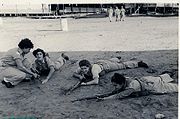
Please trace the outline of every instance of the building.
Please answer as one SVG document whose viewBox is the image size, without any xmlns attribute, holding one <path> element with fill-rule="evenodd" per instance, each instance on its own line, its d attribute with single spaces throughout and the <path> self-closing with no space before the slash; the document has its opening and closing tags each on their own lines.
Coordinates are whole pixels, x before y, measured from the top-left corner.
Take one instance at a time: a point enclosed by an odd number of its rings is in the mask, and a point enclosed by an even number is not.
<svg viewBox="0 0 180 119">
<path fill-rule="evenodd" d="M 0 16 L 38 16 L 57 15 L 72 14 L 91 13 L 101 13 L 106 12 L 109 7 L 111 6 L 115 8 L 115 6 L 121 7 L 122 5 L 126 9 L 126 13 L 127 15 L 136 14 L 146 14 L 150 12 L 160 13 L 164 14 L 168 14 L 170 13 L 178 15 L 179 8 L 179 4 L 177 3 L 119 3 L 118 0 L 108 1 L 102 0 L 99 2 L 93 2 L 93 0 L 89 3 L 81 1 L 77 2 L 78 1 L 71 2 L 70 0 L 69 2 L 60 0 L 43 0 L 39 1 L 31 0 L 31 3 L 27 0 L 21 1 L 23 0 L 17 0 L 12 3 L 10 0 L 3 0 L 5 1 L 0 1 Z"/>
</svg>

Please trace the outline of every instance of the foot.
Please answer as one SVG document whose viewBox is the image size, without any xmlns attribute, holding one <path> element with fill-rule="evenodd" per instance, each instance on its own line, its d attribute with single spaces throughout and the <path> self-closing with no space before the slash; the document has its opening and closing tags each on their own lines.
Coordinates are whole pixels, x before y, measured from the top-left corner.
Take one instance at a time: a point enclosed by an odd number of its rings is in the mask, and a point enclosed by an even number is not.
<svg viewBox="0 0 180 119">
<path fill-rule="evenodd" d="M 116 59 L 117 57 L 120 61 L 121 60 L 121 56 L 117 56 Z"/>
<path fill-rule="evenodd" d="M 69 60 L 69 57 L 63 53 L 61 55 L 66 61 Z"/>
<path fill-rule="evenodd" d="M 138 66 L 141 67 L 148 68 L 148 65 L 142 61 L 140 61 L 139 63 L 138 61 Z"/>
<path fill-rule="evenodd" d="M 4 79 L 1 83 L 4 85 L 8 88 L 13 88 L 15 86 L 13 85 L 9 82 L 5 82 Z"/>
<path fill-rule="evenodd" d="M 7 83 L 3 80 L 1 83 L 5 85 Z"/>
<path fill-rule="evenodd" d="M 171 71 L 164 71 L 160 74 L 167 74 L 172 78 L 174 75 L 175 74 Z"/>
<path fill-rule="evenodd" d="M 31 80 L 26 78 L 21 81 L 23 82 L 31 82 L 29 81 Z"/>
<path fill-rule="evenodd" d="M 47 53 L 45 53 L 45 57 L 46 56 L 50 58 L 49 54 Z"/>
</svg>

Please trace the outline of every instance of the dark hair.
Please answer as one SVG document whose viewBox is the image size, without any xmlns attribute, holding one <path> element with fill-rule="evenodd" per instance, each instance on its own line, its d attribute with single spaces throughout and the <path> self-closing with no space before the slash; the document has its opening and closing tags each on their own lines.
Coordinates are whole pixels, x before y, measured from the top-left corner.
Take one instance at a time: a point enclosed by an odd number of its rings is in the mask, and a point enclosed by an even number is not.
<svg viewBox="0 0 180 119">
<path fill-rule="evenodd" d="M 19 42 L 18 47 L 22 49 L 27 48 L 33 48 L 34 46 L 32 42 L 30 42 L 32 41 L 27 38 L 26 38 L 24 39 L 23 39 Z"/>
<path fill-rule="evenodd" d="M 43 52 L 45 51 L 39 48 L 33 51 L 33 56 L 34 54 L 35 58 L 38 52 L 42 52 L 44 58 L 46 54 L 47 53 Z"/>
<path fill-rule="evenodd" d="M 117 84 L 122 85 L 122 89 L 125 89 L 126 83 L 126 78 L 122 75 L 118 73 L 114 73 L 114 74 L 111 79 L 111 82 L 113 82 Z"/>
<path fill-rule="evenodd" d="M 80 67 L 85 66 L 90 67 L 91 65 L 89 61 L 87 60 L 81 60 L 79 63 L 79 65 Z"/>
</svg>

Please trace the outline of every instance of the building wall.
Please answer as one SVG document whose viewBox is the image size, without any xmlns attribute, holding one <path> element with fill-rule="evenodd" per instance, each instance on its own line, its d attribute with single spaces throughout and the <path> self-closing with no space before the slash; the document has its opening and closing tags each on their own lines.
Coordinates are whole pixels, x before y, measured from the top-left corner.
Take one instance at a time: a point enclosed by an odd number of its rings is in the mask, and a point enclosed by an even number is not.
<svg viewBox="0 0 180 119">
<path fill-rule="evenodd" d="M 0 4 L 0 13 L 16 13 L 14 14 L 18 13 L 16 14 L 21 13 L 45 13 L 50 12 L 48 5 L 49 4 L 33 4 L 27 3 L 29 4 Z"/>
<path fill-rule="evenodd" d="M 154 10 L 155 7 L 173 7 L 171 6 L 178 8 L 179 4 L 177 3 L 134 3 L 121 3 L 116 1 L 118 0 L 111 0 L 113 1 L 107 0 L 109 1 L 102 0 L 98 2 L 94 0 L 88 1 L 87 3 L 80 0 L 79 0 L 80 3 L 74 1 L 71 2 L 67 0 L 68 1 L 62 0 L 30 0 L 13 0 L 13 3 L 12 0 L 0 0 L 0 13 L 11 13 L 18 14 L 22 13 L 26 14 L 31 13 L 52 13 L 56 12 L 61 13 L 76 13 L 81 12 L 79 13 L 90 12 L 94 12 L 101 11 L 101 8 L 105 8 L 106 10 L 110 6 L 114 7 L 117 6 L 119 7 L 123 5 L 126 9 L 128 14 L 134 13 L 137 9 L 140 5 L 141 6 L 140 11 L 144 11 L 141 13 L 145 13 L 147 11 L 143 8 L 150 7 L 147 10 Z"/>
</svg>

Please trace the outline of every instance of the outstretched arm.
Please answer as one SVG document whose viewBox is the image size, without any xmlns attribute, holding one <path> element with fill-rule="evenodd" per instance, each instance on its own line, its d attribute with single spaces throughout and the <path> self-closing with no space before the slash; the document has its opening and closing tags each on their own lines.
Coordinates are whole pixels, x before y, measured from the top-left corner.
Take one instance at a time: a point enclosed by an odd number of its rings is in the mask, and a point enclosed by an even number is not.
<svg viewBox="0 0 180 119">
<path fill-rule="evenodd" d="M 41 83 L 43 84 L 47 82 L 52 76 L 55 71 L 54 67 L 52 65 L 50 68 L 50 71 L 48 75 L 44 81 Z"/>
<path fill-rule="evenodd" d="M 99 73 L 103 71 L 102 70 L 101 68 L 98 64 L 94 64 L 92 67 L 91 72 L 92 72 L 93 80 L 86 83 L 82 83 L 82 85 L 87 85 L 98 84 L 99 82 Z"/>
<path fill-rule="evenodd" d="M 98 76 L 97 78 L 95 78 L 91 81 L 85 83 L 83 82 L 82 81 L 81 85 L 87 85 L 98 84 L 99 80 Z M 75 72 L 74 71 L 73 77 L 77 78 L 81 80 L 83 80 L 85 77 Z"/>
<path fill-rule="evenodd" d="M 128 88 L 130 89 L 127 89 L 117 94 L 107 97 L 101 98 L 104 99 L 121 99 L 125 98 L 129 96 L 134 92 L 136 91 L 132 88 Z"/>
<path fill-rule="evenodd" d="M 84 83 L 84 82 L 80 84 L 83 85 L 93 85 L 94 84 L 95 85 L 99 83 L 99 78 L 97 77 L 95 78 L 91 81 Z"/>
<path fill-rule="evenodd" d="M 35 77 L 36 79 L 38 76 L 38 74 L 34 73 L 30 70 L 26 68 L 23 64 L 21 59 L 16 59 L 15 61 L 17 65 L 17 68 L 22 71 Z"/>
<path fill-rule="evenodd" d="M 76 72 L 74 72 L 73 75 L 73 77 L 77 78 L 81 80 L 85 77 L 81 75 Z"/>
</svg>

